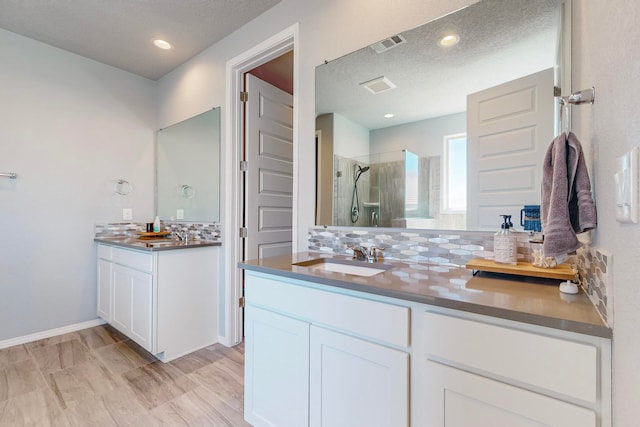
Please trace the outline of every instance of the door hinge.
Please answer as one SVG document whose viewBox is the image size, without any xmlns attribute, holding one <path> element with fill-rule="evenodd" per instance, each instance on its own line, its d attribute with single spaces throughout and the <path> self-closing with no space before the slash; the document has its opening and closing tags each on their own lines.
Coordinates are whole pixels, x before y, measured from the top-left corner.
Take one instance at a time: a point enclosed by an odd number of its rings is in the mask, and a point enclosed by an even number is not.
<svg viewBox="0 0 640 427">
<path fill-rule="evenodd" d="M 244 308 L 245 306 L 245 297 L 240 297 L 239 300 L 239 306 L 240 308 Z"/>
<path fill-rule="evenodd" d="M 560 97 L 561 95 L 561 88 L 556 86 L 554 86 L 554 97 Z"/>
<path fill-rule="evenodd" d="M 248 235 L 248 231 L 247 227 L 241 227 L 239 230 L 239 234 L 240 238 L 246 238 Z"/>
<path fill-rule="evenodd" d="M 240 101 L 244 103 L 248 102 L 248 92 L 242 91 L 244 92 L 240 92 Z"/>
<path fill-rule="evenodd" d="M 243 160 L 241 161 L 240 162 L 240 171 L 245 172 L 248 170 L 248 162 L 244 160 Z"/>
</svg>

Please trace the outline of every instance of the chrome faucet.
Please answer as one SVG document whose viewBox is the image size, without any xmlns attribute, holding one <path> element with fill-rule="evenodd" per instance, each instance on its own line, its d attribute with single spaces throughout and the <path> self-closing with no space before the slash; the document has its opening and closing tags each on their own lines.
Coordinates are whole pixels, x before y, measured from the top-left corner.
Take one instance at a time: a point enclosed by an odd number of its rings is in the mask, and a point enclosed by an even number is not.
<svg viewBox="0 0 640 427">
<path fill-rule="evenodd" d="M 367 247 L 358 245 L 351 248 L 353 252 L 353 258 L 359 260 L 365 261 L 369 263 L 376 262 L 378 260 L 377 251 L 382 249 L 377 248 L 373 245 L 367 249 Z"/>
<path fill-rule="evenodd" d="M 185 243 L 187 243 L 189 239 L 190 234 L 188 230 L 185 230 L 181 231 L 174 231 L 172 234 L 175 236 L 181 241 Z"/>
</svg>

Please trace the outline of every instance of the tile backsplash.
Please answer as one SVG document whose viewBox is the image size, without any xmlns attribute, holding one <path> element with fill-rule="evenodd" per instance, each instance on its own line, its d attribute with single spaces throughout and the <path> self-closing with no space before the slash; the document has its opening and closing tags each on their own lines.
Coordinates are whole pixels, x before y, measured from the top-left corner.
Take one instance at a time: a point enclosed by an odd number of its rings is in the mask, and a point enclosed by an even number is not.
<svg viewBox="0 0 640 427">
<path fill-rule="evenodd" d="M 360 244 L 367 246 L 374 245 L 378 248 L 384 249 L 384 257 L 389 259 L 440 264 L 452 264 L 463 266 L 470 260 L 474 258 L 493 258 L 493 233 L 487 232 L 457 230 L 453 231 L 393 229 L 385 228 L 345 228 L 314 227 L 309 230 L 308 241 L 310 251 L 346 254 L 351 254 L 349 247 Z M 518 235 L 518 259 L 522 261 L 530 261 L 530 252 L 528 242 L 533 236 L 523 233 Z"/>
<path fill-rule="evenodd" d="M 193 237 L 205 240 L 221 241 L 220 223 L 212 223 L 168 221 L 161 221 L 161 227 L 163 231 L 184 231 L 188 230 Z M 123 222 L 119 223 L 104 223 L 95 225 L 95 237 L 102 237 L 134 236 L 136 232 L 145 231 L 147 223 Z"/>
<path fill-rule="evenodd" d="M 384 249 L 384 258 L 394 260 L 463 266 L 472 258 L 493 258 L 493 232 L 455 230 L 453 231 L 375 228 L 325 227 L 311 227 L 308 232 L 308 250 L 313 252 L 332 253 L 351 255 L 350 247 L 355 245 L 374 246 Z M 577 266 L 580 283 L 605 322 L 610 326 L 612 303 L 606 290 L 612 286 L 611 267 L 611 255 L 585 244 L 575 255 L 570 257 L 567 262 Z M 518 261 L 532 262 L 529 240 L 540 237 L 539 233 L 531 235 L 527 233 L 516 233 L 518 240 Z"/>
<path fill-rule="evenodd" d="M 583 288 L 597 309 L 604 321 L 611 327 L 613 327 L 612 321 L 613 317 L 613 302 L 609 290 L 612 289 L 613 283 L 612 270 L 613 272 L 612 258 L 611 254 L 590 246 L 586 245 L 577 250 L 577 259 L 579 275 Z"/>
</svg>

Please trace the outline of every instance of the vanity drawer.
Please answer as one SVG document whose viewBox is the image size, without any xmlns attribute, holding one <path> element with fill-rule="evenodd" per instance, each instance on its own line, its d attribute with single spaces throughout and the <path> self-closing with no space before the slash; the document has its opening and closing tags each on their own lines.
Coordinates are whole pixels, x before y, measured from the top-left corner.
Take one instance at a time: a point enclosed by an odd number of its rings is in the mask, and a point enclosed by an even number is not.
<svg viewBox="0 0 640 427">
<path fill-rule="evenodd" d="M 309 287 L 310 283 L 289 279 L 273 279 L 247 272 L 245 291 L 246 303 L 279 312 L 320 326 L 402 347 L 409 347 L 410 308 L 373 300 L 321 290 Z"/>
<path fill-rule="evenodd" d="M 112 248 L 111 246 L 98 244 L 97 247 L 97 254 L 98 258 L 99 258 L 107 260 L 111 260 L 112 258 Z"/>
<path fill-rule="evenodd" d="M 446 364 L 516 384 L 525 384 L 595 403 L 598 398 L 598 351 L 595 346 L 543 335 L 430 312 L 423 314 L 423 322 L 426 354 L 427 359 Z"/>
<path fill-rule="evenodd" d="M 117 248 L 112 248 L 112 262 L 144 272 L 152 272 L 153 268 L 153 255 L 136 251 Z"/>
</svg>

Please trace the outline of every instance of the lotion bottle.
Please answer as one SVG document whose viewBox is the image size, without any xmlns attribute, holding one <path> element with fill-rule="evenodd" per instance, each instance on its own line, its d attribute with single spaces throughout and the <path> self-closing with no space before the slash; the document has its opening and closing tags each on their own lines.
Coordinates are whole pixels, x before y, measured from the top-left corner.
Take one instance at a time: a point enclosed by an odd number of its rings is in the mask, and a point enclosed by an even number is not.
<svg viewBox="0 0 640 427">
<path fill-rule="evenodd" d="M 494 234 L 494 261 L 497 263 L 516 265 L 517 263 L 517 239 L 515 235 L 510 232 L 510 215 L 501 215 L 503 218 L 503 223 L 501 226 L 501 230 Z"/>
<path fill-rule="evenodd" d="M 161 230 L 161 225 L 160 221 L 159 216 L 156 216 L 153 225 L 153 232 L 156 233 L 160 232 Z"/>
</svg>

